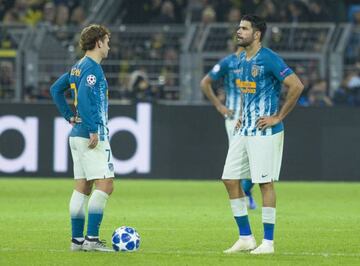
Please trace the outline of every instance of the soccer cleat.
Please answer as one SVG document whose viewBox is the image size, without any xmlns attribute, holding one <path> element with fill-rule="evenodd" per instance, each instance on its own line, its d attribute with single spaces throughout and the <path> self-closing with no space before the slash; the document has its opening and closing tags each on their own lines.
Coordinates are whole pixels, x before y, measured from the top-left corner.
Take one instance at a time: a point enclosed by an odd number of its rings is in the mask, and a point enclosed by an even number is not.
<svg viewBox="0 0 360 266">
<path fill-rule="evenodd" d="M 247 251 L 252 250 L 256 248 L 256 241 L 254 237 L 252 236 L 247 237 L 249 238 L 241 238 L 241 237 L 236 241 L 232 247 L 228 249 L 223 251 L 225 253 L 235 253 L 241 251 Z"/>
<path fill-rule="evenodd" d="M 82 250 L 82 246 L 84 242 L 84 239 L 83 241 L 79 241 L 73 238 L 71 241 L 71 243 L 70 250 L 73 251 L 80 251 Z"/>
<path fill-rule="evenodd" d="M 247 197 L 248 201 L 248 205 L 249 209 L 253 209 L 252 210 L 256 209 L 257 206 L 255 201 L 253 197 L 251 196 L 253 195 L 251 195 Z"/>
<path fill-rule="evenodd" d="M 274 252 L 274 246 L 273 241 L 263 239 L 262 244 L 260 245 L 255 249 L 250 252 L 250 254 L 273 254 Z"/>
<path fill-rule="evenodd" d="M 114 252 L 114 250 L 105 246 L 105 241 L 101 241 L 97 238 L 88 238 L 86 235 L 85 240 L 82 246 L 82 250 L 87 251 L 91 251 L 110 252 Z"/>
</svg>

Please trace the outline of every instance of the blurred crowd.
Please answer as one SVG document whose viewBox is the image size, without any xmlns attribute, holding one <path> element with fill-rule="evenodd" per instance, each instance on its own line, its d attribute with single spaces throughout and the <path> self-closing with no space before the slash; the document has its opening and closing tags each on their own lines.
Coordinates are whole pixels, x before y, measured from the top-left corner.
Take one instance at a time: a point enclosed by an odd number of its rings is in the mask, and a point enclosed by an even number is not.
<svg viewBox="0 0 360 266">
<path fill-rule="evenodd" d="M 121 22 L 125 24 L 141 24 L 145 23 L 162 24 L 180 24 L 188 22 L 238 22 L 241 14 L 250 13 L 254 13 L 262 17 L 271 22 L 339 22 L 351 20 L 356 23 L 360 22 L 360 8 L 353 4 L 359 4 L 357 0 L 238 0 L 139 0 L 133 1 L 127 0 L 123 0 L 120 7 L 119 16 L 121 15 Z M 80 25 L 85 21 L 87 1 L 83 0 L 0 0 L 0 21 L 5 24 L 16 24 L 35 25 L 39 23 L 43 23 L 60 26 L 69 25 Z"/>
<path fill-rule="evenodd" d="M 254 0 L 163 0 L 140 0 L 138 1 L 124 1 L 122 8 L 125 13 L 123 23 L 175 23 L 198 22 L 208 23 L 211 22 L 238 22 L 241 14 L 250 13 L 254 13 L 264 18 L 268 21 L 273 22 L 338 22 L 346 20 L 346 9 L 355 1 L 347 0 L 342 1 L 332 0 Z"/>
<path fill-rule="evenodd" d="M 33 26 L 39 24 L 39 23 L 49 25 L 61 27 L 69 25 L 82 25 L 86 18 L 86 14 L 83 5 L 81 5 L 82 0 L 9 0 L 0 0 L 0 21 L 6 25 L 24 25 Z"/>
<path fill-rule="evenodd" d="M 113 22 L 122 25 L 138 24 L 169 25 L 185 25 L 196 24 L 198 33 L 195 42 L 194 50 L 199 49 L 197 46 L 204 30 L 209 23 L 222 22 L 229 22 L 236 25 L 244 13 L 254 13 L 264 18 L 269 22 L 291 23 L 310 22 L 350 22 L 360 25 L 360 1 L 354 0 L 192 0 L 123 0 L 119 12 L 119 17 Z M 179 99 L 180 76 L 179 57 L 182 39 L 181 35 L 171 34 L 171 30 L 167 32 L 149 33 L 138 42 L 132 36 L 123 39 L 113 36 L 110 58 L 120 59 L 120 64 L 116 66 L 103 64 L 105 72 L 120 73 L 115 77 L 108 77 L 110 87 L 116 87 L 120 89 L 110 91 L 112 99 L 120 99 L 146 101 L 155 101 L 159 99 L 175 100 Z M 70 27 L 81 27 L 85 24 L 88 13 L 86 1 L 82 0 L 0 0 L 0 21 L 3 26 L 0 29 L 0 50 L 7 50 L 16 49 L 18 44 L 6 30 L 6 25 L 22 25 L 26 26 L 47 25 L 55 29 L 57 39 L 70 41 L 68 36 L 61 30 Z M 291 65 L 301 77 L 305 85 L 305 89 L 298 105 L 305 106 L 360 105 L 360 49 L 355 48 L 347 51 L 349 58 L 355 58 L 351 63 L 354 67 L 345 71 L 341 86 L 329 96 L 329 85 L 327 79 L 321 79 L 313 65 L 305 66 L 298 64 Z M 15 75 L 15 59 L 8 55 L 2 58 L 0 53 L 0 98 L 10 99 L 14 97 Z M 24 92 L 25 101 L 34 101 L 49 98 L 48 89 L 48 84 L 40 84 L 39 88 L 27 87 Z M 276 32 L 271 32 L 274 44 L 279 36 Z M 226 45 L 229 50 L 233 50 L 233 44 L 230 40 Z M 314 46 L 314 52 L 317 48 L 313 41 L 308 44 Z M 223 97 L 220 89 L 218 97 Z M 56 77 L 50 77 L 51 82 Z M 324 36 L 316 35 L 320 39 Z"/>
</svg>

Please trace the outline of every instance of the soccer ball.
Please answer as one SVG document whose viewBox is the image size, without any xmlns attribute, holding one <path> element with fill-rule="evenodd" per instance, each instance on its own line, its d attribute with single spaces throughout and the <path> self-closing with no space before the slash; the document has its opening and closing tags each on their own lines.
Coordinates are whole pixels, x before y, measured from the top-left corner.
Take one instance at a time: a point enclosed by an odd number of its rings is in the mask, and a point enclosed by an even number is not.
<svg viewBox="0 0 360 266">
<path fill-rule="evenodd" d="M 112 246 L 115 251 L 133 252 L 134 251 L 138 250 L 138 249 L 140 245 L 140 237 L 136 230 L 134 228 L 126 226 L 122 226 L 122 227 L 117 228 L 112 235 Z"/>
</svg>

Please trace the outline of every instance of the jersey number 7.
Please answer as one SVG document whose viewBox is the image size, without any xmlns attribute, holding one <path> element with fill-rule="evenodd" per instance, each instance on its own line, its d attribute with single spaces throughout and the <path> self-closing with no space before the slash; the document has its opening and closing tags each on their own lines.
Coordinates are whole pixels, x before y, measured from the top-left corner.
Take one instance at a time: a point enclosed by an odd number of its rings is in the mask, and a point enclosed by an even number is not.
<svg viewBox="0 0 360 266">
<path fill-rule="evenodd" d="M 74 91 L 74 106 L 77 107 L 77 96 L 78 96 L 76 84 L 75 83 L 71 83 L 70 85 L 70 89 Z"/>
</svg>

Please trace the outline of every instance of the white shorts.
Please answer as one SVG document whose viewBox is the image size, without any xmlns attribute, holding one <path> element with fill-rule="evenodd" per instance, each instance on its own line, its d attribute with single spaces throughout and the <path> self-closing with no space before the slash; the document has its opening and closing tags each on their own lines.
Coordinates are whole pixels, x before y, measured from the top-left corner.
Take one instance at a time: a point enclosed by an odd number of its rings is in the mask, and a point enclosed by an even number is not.
<svg viewBox="0 0 360 266">
<path fill-rule="evenodd" d="M 69 139 L 72 157 L 73 161 L 74 177 L 76 179 L 82 179 L 91 180 L 109 178 L 114 178 L 114 167 L 112 159 L 112 155 L 110 146 L 109 141 L 99 141 L 96 147 L 93 149 L 88 148 L 89 139 L 80 137 L 70 137 Z"/>
<path fill-rule="evenodd" d="M 230 142 L 234 136 L 234 132 L 235 128 L 236 125 L 238 120 L 236 119 L 226 119 L 225 121 L 225 125 L 226 131 L 228 138 L 229 142 L 230 144 Z"/>
<path fill-rule="evenodd" d="M 230 143 L 228 152 L 223 172 L 222 179 L 236 180 L 241 179 L 245 179 L 251 176 L 252 183 L 267 183 L 279 180 L 283 149 L 283 143 L 284 133 L 283 131 L 270 136 L 245 136 L 235 135 Z"/>
</svg>

